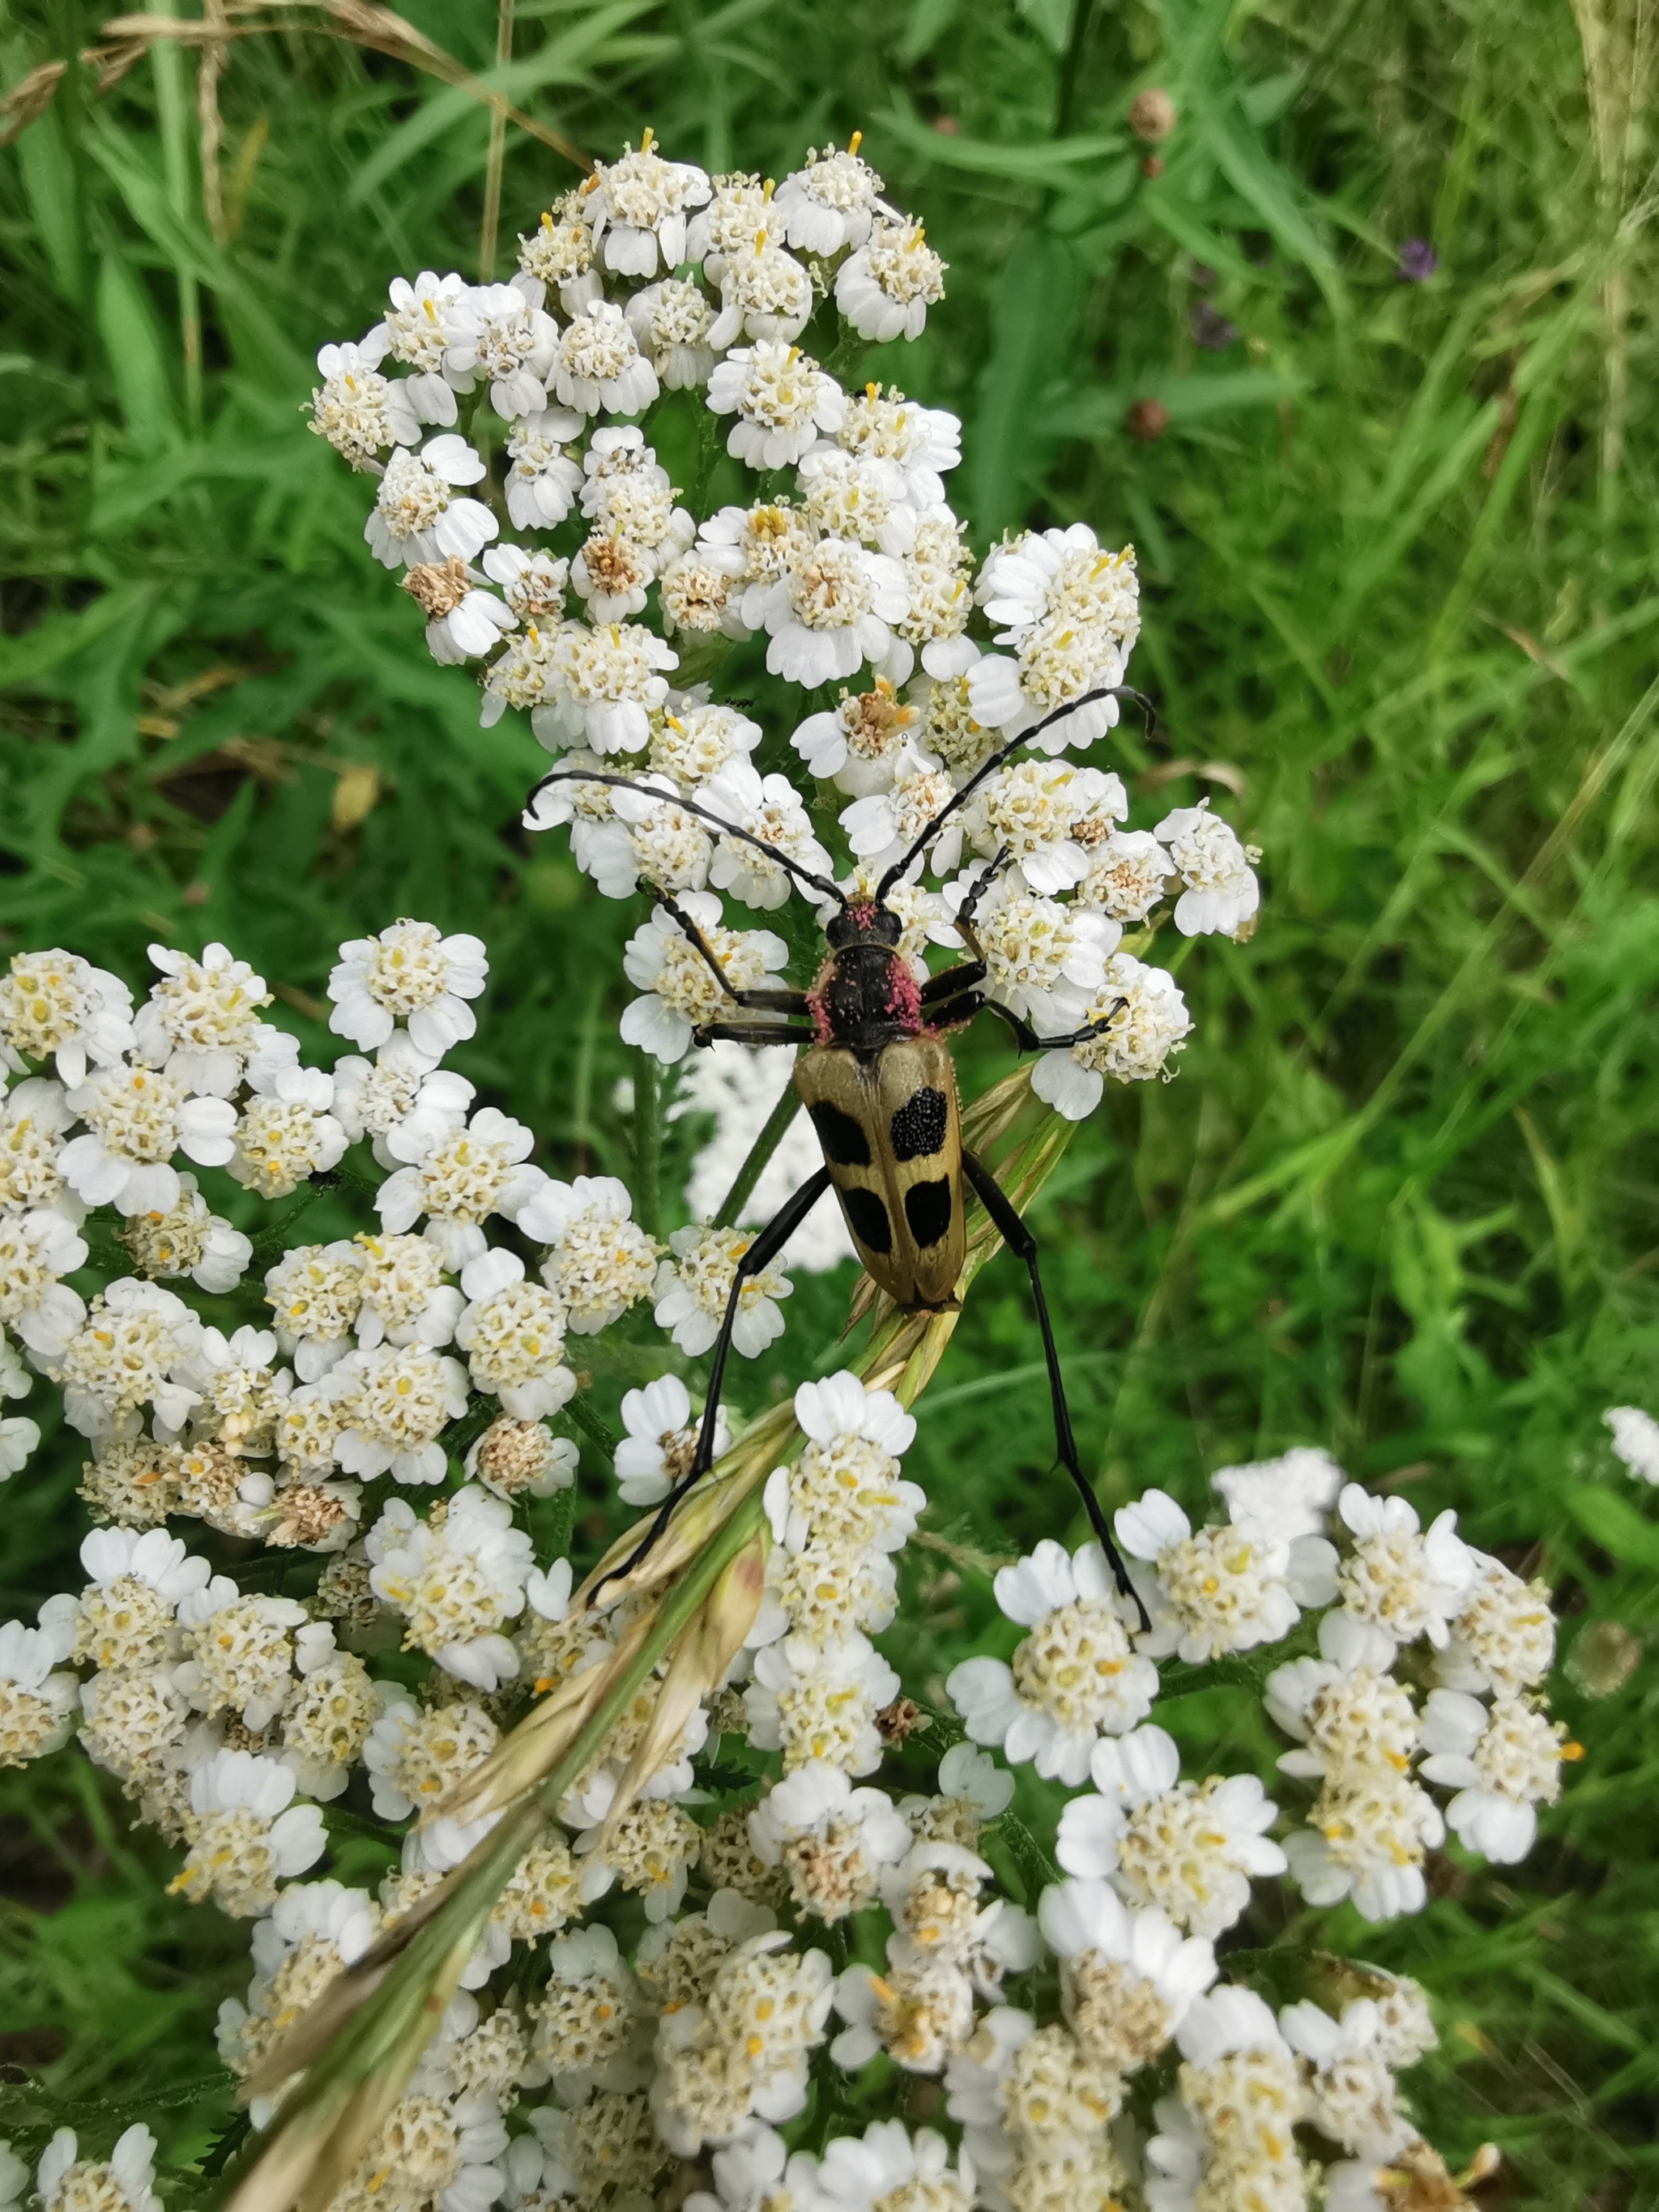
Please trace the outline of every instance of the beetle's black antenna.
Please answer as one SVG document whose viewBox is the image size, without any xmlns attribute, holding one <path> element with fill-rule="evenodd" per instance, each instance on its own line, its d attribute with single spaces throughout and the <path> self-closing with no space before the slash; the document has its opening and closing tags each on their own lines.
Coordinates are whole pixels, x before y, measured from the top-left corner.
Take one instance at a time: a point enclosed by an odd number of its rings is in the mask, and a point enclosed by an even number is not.
<svg viewBox="0 0 1659 2212">
<path fill-rule="evenodd" d="M 879 906 L 933 838 L 946 818 L 963 804 L 979 785 L 1023 746 L 1030 743 L 1048 727 L 1085 706 L 1105 698 L 1129 699 L 1144 712 L 1149 738 L 1156 726 L 1156 713 L 1148 697 L 1130 687 L 1113 686 L 1090 691 L 1060 708 L 991 754 L 950 801 L 930 820 L 903 854 L 888 867 L 876 887 L 875 902 Z"/>
<path fill-rule="evenodd" d="M 765 840 L 720 817 L 694 801 L 634 779 L 582 769 L 556 769 L 541 778 L 530 794 L 530 804 L 549 784 L 562 781 L 591 783 L 631 791 L 677 806 L 720 830 L 726 835 L 750 844 L 802 882 L 836 901 L 844 910 L 849 903 L 848 896 L 838 884 L 807 869 Z"/>
</svg>

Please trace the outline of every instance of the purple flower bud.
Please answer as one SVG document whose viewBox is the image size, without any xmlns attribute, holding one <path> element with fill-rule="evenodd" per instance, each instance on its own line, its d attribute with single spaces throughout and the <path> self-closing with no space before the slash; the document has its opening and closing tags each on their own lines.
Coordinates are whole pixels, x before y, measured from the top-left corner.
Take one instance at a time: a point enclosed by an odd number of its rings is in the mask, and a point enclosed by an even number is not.
<svg viewBox="0 0 1659 2212">
<path fill-rule="evenodd" d="M 1202 349 L 1218 352 L 1226 349 L 1237 340 L 1237 328 L 1206 300 L 1192 304 L 1189 313 L 1189 326 L 1194 342 Z"/>
<path fill-rule="evenodd" d="M 1398 249 L 1396 280 L 1404 283 L 1420 283 L 1436 272 L 1438 258 L 1427 240 L 1413 238 L 1405 241 Z"/>
</svg>

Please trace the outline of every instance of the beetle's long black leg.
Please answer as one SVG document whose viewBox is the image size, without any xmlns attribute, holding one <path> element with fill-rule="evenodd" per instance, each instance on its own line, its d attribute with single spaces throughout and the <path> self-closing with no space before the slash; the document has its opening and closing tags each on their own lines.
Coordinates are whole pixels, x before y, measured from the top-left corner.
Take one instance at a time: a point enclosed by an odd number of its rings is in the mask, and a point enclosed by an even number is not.
<svg viewBox="0 0 1659 2212">
<path fill-rule="evenodd" d="M 715 1429 L 724 1372 L 744 1282 L 764 1269 L 776 1257 L 831 1183 L 828 1166 L 816 1171 L 786 1202 L 759 1232 L 738 1261 L 719 1334 L 715 1341 L 698 1443 L 690 1468 L 663 1500 L 644 1537 L 626 1559 L 596 1585 L 588 1602 L 592 1603 L 609 1582 L 631 1572 L 648 1554 L 663 1533 L 677 1504 L 708 1471 L 713 1461 Z"/>
<path fill-rule="evenodd" d="M 981 942 L 974 926 L 973 910 L 977 897 L 970 896 L 955 919 L 954 925 L 971 954 L 971 964 L 979 968 L 982 974 L 988 973 L 989 963 Z"/>
<path fill-rule="evenodd" d="M 763 1269 L 775 1259 L 831 1184 L 830 1170 L 826 1165 L 814 1172 L 758 1233 L 738 1264 L 721 1327 L 714 1348 L 702 1425 L 692 1466 L 685 1480 L 688 1486 L 706 1473 L 712 1463 L 715 1417 L 744 1283 Z"/>
<path fill-rule="evenodd" d="M 983 981 L 988 972 L 988 965 L 981 958 L 957 963 L 932 975 L 920 987 L 920 1002 L 924 1006 L 930 1006 L 969 992 Z"/>
<path fill-rule="evenodd" d="M 1013 1040 L 1023 1053 L 1065 1053 L 1074 1044 L 1086 1044 L 1111 1026 L 1118 1006 L 1060 1037 L 1039 1037 L 1036 1030 L 999 999 L 957 982 L 961 994 L 933 1010 L 933 1025 L 938 1029 L 959 1029 L 976 1013 L 994 1013 L 1013 1030 Z M 966 962 L 960 969 L 945 969 L 938 981 L 968 975 Z"/>
<path fill-rule="evenodd" d="M 1144 1603 L 1134 1589 L 1099 1502 L 1081 1468 L 1072 1430 L 1058 1357 L 1039 1273 L 1036 1239 L 988 1169 L 973 1154 L 963 1152 L 963 1173 L 1009 1249 L 1026 1264 L 1044 1352 L 1052 1397 L 1057 1455 L 1078 1490 L 1091 1528 L 1102 1546 L 1121 1594 L 1134 1600 L 1144 1629 L 1152 1626 Z"/>
<path fill-rule="evenodd" d="M 1018 1032 L 1022 1050 L 1041 1052 L 1068 1049 L 1101 1035 L 1107 1030 L 1123 1001 L 1115 1001 L 1110 1011 L 1069 1033 L 1047 1036 L 1036 1032 L 1021 1022 Z M 995 1001 L 988 1000 L 987 1004 L 1003 1011 Z"/>
<path fill-rule="evenodd" d="M 988 1003 L 982 991 L 970 988 L 959 997 L 931 1010 L 931 1025 L 937 1030 L 960 1027 L 972 1020 Z"/>
<path fill-rule="evenodd" d="M 1021 1051 L 1050 1051 L 1071 1048 L 1105 1032 L 1122 1002 L 1115 1002 L 1110 1011 L 1070 1033 L 1045 1036 L 1036 1031 L 1023 1018 L 998 1000 L 981 993 L 973 993 L 976 1004 L 958 1015 L 948 1008 L 940 1011 L 939 1020 L 961 1021 L 982 1008 L 998 1016 L 1009 1027 Z"/>
<path fill-rule="evenodd" d="M 983 1010 L 994 1013 L 1007 1025 L 1022 1051 L 1048 1051 L 1070 1048 L 1104 1032 L 1115 1015 L 1116 1008 L 1073 1032 L 1049 1036 L 1039 1034 L 1010 1008 L 978 988 L 970 988 L 932 1011 L 935 1028 L 960 1027 Z M 954 975 L 963 971 L 945 971 Z"/>
<path fill-rule="evenodd" d="M 793 1045 L 816 1042 L 814 1030 L 785 1022 L 750 1024 L 713 1021 L 693 1030 L 693 1043 L 702 1047 L 722 1041 L 731 1041 L 751 1046 Z"/>
<path fill-rule="evenodd" d="M 731 984 L 715 953 L 693 917 L 671 895 L 643 878 L 637 886 L 668 912 L 718 980 L 723 994 L 740 1007 L 749 1011 L 781 1012 L 805 1018 L 809 1013 L 806 994 L 796 989 L 744 989 Z"/>
</svg>

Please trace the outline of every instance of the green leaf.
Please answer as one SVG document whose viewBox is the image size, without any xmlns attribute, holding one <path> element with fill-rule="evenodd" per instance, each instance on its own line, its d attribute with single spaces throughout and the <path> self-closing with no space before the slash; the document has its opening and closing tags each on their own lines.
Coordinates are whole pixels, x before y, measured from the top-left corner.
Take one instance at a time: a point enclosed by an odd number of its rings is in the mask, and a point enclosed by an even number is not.
<svg viewBox="0 0 1659 2212">
<path fill-rule="evenodd" d="M 36 685 L 56 672 L 66 661 L 100 642 L 112 630 L 155 601 L 161 587 L 153 581 L 121 584 L 106 592 L 76 611 L 49 615 L 16 638 L 0 638 L 0 687 Z"/>
<path fill-rule="evenodd" d="M 1303 205 L 1287 183 L 1283 170 L 1272 161 L 1240 118 L 1211 110 L 1200 119 L 1200 134 L 1226 179 L 1255 210 L 1280 249 L 1301 262 L 1314 276 L 1339 319 L 1348 313 L 1346 294 L 1330 254 Z"/>
<path fill-rule="evenodd" d="M 1644 1516 L 1629 1500 L 1613 1490 L 1596 1486 L 1568 1491 L 1565 1502 L 1571 1516 L 1591 1540 L 1620 1563 L 1659 1571 L 1659 1527 Z"/>
<path fill-rule="evenodd" d="M 983 378 L 969 465 L 971 508 L 981 532 L 992 537 L 1020 514 L 1050 432 L 1037 402 L 1052 375 L 1056 349 L 1067 336 L 1075 311 L 1079 281 L 1074 260 L 1065 242 L 1045 232 L 1017 241 L 1007 259 L 993 311 L 994 347 Z"/>
<path fill-rule="evenodd" d="M 1166 176 L 1146 186 L 1140 203 L 1147 217 L 1195 260 L 1207 264 L 1224 276 L 1243 284 L 1255 282 L 1257 273 L 1239 250 L 1234 239 L 1215 227 L 1206 209 L 1194 201 L 1174 179 Z"/>
<path fill-rule="evenodd" d="M 896 137 L 914 154 L 937 165 L 1007 179 L 1076 188 L 1079 167 L 1098 165 L 1121 150 L 1128 142 L 1122 132 L 1101 132 L 1048 140 L 1036 144 L 1004 144 L 961 135 L 941 135 L 913 112 L 895 103 L 879 118 L 881 136 Z"/>
<path fill-rule="evenodd" d="M 1080 4 L 1080 0 L 1015 0 L 1018 15 L 1031 25 L 1056 55 L 1063 54 L 1066 45 L 1075 4 Z"/>
<path fill-rule="evenodd" d="M 1166 408 L 1172 428 L 1296 397 L 1307 389 L 1304 380 L 1294 374 L 1251 368 L 1185 375 L 1155 369 L 1131 381 L 1055 396 L 1045 409 L 1051 428 L 1061 435 L 1092 438 L 1111 435 L 1121 428 L 1125 410 L 1135 401 L 1154 400 Z"/>
<path fill-rule="evenodd" d="M 478 82 L 521 106 L 526 95 L 549 84 L 580 82 L 592 67 L 607 58 L 606 48 L 616 33 L 652 8 L 655 0 L 612 0 L 557 36 L 550 39 L 537 54 L 478 73 Z M 429 93 L 417 110 L 357 170 L 345 195 L 348 206 L 360 206 L 425 149 L 470 116 L 477 118 L 481 128 L 489 112 L 468 90 L 449 85 Z"/>
<path fill-rule="evenodd" d="M 900 60 L 909 66 L 925 56 L 953 23 L 958 12 L 960 0 L 913 0 L 896 51 Z"/>
<path fill-rule="evenodd" d="M 165 347 L 148 294 L 125 259 L 110 253 L 100 262 L 96 305 L 98 327 L 123 415 L 135 448 L 146 455 L 155 454 L 177 443 L 180 433 L 173 408 Z"/>
<path fill-rule="evenodd" d="M 1259 128 L 1276 119 L 1297 96 L 1306 80 L 1305 71 L 1298 69 L 1288 70 L 1247 88 L 1241 94 L 1240 105 L 1249 121 Z"/>
<path fill-rule="evenodd" d="M 620 1439 L 592 1407 L 580 1392 L 564 1408 L 565 1416 L 604 1455 L 613 1458 Z"/>
<path fill-rule="evenodd" d="M 267 303 L 268 294 L 223 253 L 197 216 L 183 217 L 172 203 L 166 183 L 151 163 L 144 143 L 118 128 L 106 111 L 98 112 L 86 137 L 88 150 L 118 190 L 133 219 L 181 272 L 187 272 L 214 290 L 250 351 L 258 350 L 264 372 L 295 382 L 308 368 L 307 356 Z"/>
<path fill-rule="evenodd" d="M 1016 1866 L 1025 1894 L 1024 1901 L 1030 1910 L 1043 1889 L 1056 1883 L 1060 1878 L 1056 1865 L 1030 1828 L 1018 1815 L 1010 1811 L 1002 1815 L 992 1832 Z"/>
<path fill-rule="evenodd" d="M 60 115 L 53 105 L 21 135 L 16 146 L 16 156 L 30 212 L 58 290 L 70 301 L 79 301 L 85 289 L 85 273 L 76 165 Z"/>
<path fill-rule="evenodd" d="M 578 1493 L 574 1482 L 556 1492 L 535 1518 L 538 1561 L 550 1565 L 569 1555 Z"/>
</svg>

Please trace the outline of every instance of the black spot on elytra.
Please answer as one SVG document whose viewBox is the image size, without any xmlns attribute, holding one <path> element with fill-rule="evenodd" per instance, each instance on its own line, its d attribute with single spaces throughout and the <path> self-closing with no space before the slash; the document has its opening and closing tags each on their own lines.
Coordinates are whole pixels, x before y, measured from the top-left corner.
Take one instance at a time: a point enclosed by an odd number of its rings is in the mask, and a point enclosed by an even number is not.
<svg viewBox="0 0 1659 2212">
<path fill-rule="evenodd" d="M 925 1248 L 938 1243 L 948 1231 L 952 1218 L 953 1204 L 951 1186 L 948 1180 L 941 1179 L 913 1185 L 905 1193 L 905 1215 L 916 1246 Z"/>
<path fill-rule="evenodd" d="M 808 1109 L 825 1158 L 833 1166 L 868 1166 L 872 1160 L 866 1134 L 857 1121 L 831 1103 L 821 1100 Z"/>
<path fill-rule="evenodd" d="M 891 1250 L 891 1231 L 885 1207 L 878 1194 L 860 1187 L 838 1190 L 838 1194 L 854 1237 L 872 1252 L 885 1255 Z"/>
<path fill-rule="evenodd" d="M 948 1121 L 947 1103 L 943 1091 L 927 1085 L 917 1089 L 890 1116 L 890 1134 L 895 1159 L 903 1162 L 938 1152 L 944 1142 Z"/>
</svg>

